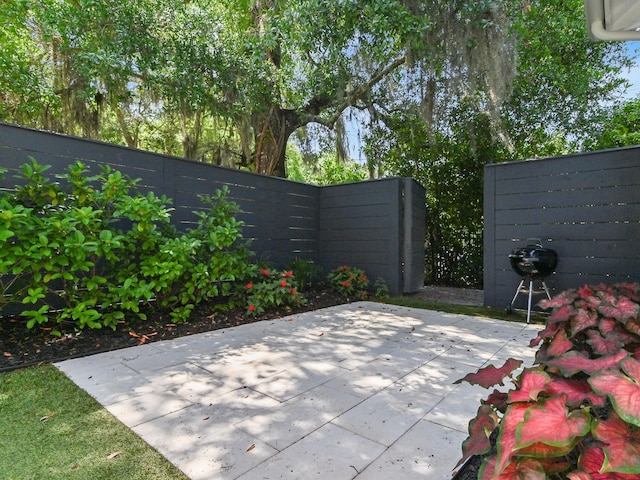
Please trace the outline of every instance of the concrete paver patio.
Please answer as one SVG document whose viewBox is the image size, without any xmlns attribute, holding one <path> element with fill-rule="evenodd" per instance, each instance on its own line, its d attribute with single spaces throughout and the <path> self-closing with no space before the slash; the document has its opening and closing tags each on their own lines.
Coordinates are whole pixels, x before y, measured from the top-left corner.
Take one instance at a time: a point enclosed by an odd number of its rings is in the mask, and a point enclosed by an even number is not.
<svg viewBox="0 0 640 480">
<path fill-rule="evenodd" d="M 224 480 L 302 479 L 363 480 L 449 478 L 461 454 L 461 445 L 467 435 L 467 425 L 487 391 L 464 383 L 455 386 L 454 381 L 486 364 L 500 366 L 511 356 L 533 362 L 534 350 L 526 347 L 540 327 L 531 325 L 367 302 L 359 302 L 261 322 L 60 362 L 56 366 L 193 480 Z"/>
</svg>

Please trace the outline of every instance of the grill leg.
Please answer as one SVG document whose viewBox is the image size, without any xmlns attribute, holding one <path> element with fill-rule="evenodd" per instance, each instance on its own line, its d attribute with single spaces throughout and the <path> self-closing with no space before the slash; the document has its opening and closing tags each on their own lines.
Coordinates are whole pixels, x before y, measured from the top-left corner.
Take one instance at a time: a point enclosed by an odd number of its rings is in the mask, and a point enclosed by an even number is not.
<svg viewBox="0 0 640 480">
<path fill-rule="evenodd" d="M 513 306 L 514 303 L 524 284 L 524 280 L 523 278 L 517 288 L 513 298 L 507 310 L 507 313 L 511 313 Z"/>
<path fill-rule="evenodd" d="M 530 322 L 531 307 L 532 303 L 533 287 L 533 278 L 530 279 L 529 288 L 528 304 L 527 315 L 527 324 L 531 323 Z"/>
<path fill-rule="evenodd" d="M 551 300 L 551 296 L 548 288 L 545 282 L 543 280 L 542 282 L 542 286 L 549 300 Z"/>
</svg>

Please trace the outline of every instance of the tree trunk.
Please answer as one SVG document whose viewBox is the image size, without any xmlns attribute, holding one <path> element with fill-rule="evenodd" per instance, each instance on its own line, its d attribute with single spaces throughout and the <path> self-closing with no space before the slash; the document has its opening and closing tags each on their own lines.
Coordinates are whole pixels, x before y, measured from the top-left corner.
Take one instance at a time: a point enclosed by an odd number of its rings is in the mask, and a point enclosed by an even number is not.
<svg viewBox="0 0 640 480">
<path fill-rule="evenodd" d="M 302 125 L 299 115 L 295 111 L 283 109 L 276 105 L 272 105 L 268 112 L 258 112 L 254 113 L 251 120 L 255 141 L 255 150 L 253 154 L 255 172 L 273 176 L 286 177 L 286 170 L 285 166 L 287 142 L 291 134 Z"/>
</svg>

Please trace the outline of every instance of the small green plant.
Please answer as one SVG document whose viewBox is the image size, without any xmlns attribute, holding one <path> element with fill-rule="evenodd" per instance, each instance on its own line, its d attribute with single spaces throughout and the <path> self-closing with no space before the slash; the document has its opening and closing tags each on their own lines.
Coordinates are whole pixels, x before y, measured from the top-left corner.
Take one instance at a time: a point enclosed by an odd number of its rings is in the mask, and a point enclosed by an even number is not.
<svg viewBox="0 0 640 480">
<path fill-rule="evenodd" d="M 277 307 L 289 307 L 303 305 L 307 301 L 296 288 L 297 283 L 294 276 L 293 272 L 289 271 L 280 272 L 274 271 L 264 268 L 260 268 L 252 280 L 245 285 L 247 308 L 247 313 L 252 316 L 264 313 L 266 310 Z"/>
<path fill-rule="evenodd" d="M 328 280 L 331 288 L 335 290 L 341 295 L 345 297 L 357 297 L 363 299 L 367 297 L 367 289 L 369 285 L 369 281 L 364 271 L 360 269 L 344 265 L 331 271 L 328 276 Z"/>
<path fill-rule="evenodd" d="M 288 270 L 292 271 L 298 282 L 298 288 L 301 292 L 317 281 L 320 272 L 320 268 L 313 260 L 296 258 L 287 265 Z"/>
<path fill-rule="evenodd" d="M 463 444 L 463 456 L 459 465 L 472 456 L 487 454 L 478 475 L 480 479 L 536 479 L 607 480 L 640 478 L 640 284 L 601 285 L 566 291 L 550 300 L 541 302 L 541 307 L 553 309 L 545 327 L 530 344 L 539 348 L 536 354 L 536 367 L 526 368 L 515 378 L 514 373 L 523 362 L 510 358 L 500 369 L 491 365 L 459 380 L 489 388 L 495 385 L 503 385 L 504 377 L 511 377 L 516 387 L 507 393 L 496 390 L 480 405 L 477 416 L 469 423 L 469 437 Z"/>
<path fill-rule="evenodd" d="M 382 277 L 377 277 L 375 282 L 373 286 L 374 292 L 375 297 L 379 299 L 389 299 L 389 291 L 388 287 L 386 283 Z"/>
</svg>

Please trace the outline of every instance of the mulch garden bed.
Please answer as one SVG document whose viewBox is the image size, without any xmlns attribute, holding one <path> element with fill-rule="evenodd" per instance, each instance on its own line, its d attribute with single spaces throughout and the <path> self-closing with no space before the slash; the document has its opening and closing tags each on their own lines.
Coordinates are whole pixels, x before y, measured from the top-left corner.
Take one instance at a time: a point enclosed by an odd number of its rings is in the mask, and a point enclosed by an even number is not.
<svg viewBox="0 0 640 480">
<path fill-rule="evenodd" d="M 304 292 L 308 303 L 295 309 L 281 309 L 268 312 L 260 316 L 248 317 L 244 309 L 237 309 L 229 311 L 219 311 L 214 303 L 200 305 L 191 316 L 188 322 L 174 323 L 167 312 L 152 310 L 147 312 L 147 320 L 135 319 L 119 324 L 117 328 L 87 329 L 78 332 L 71 326 L 58 325 L 61 336 L 53 336 L 50 332 L 37 327 L 32 330 L 26 329 L 26 321 L 19 317 L 0 318 L 0 373 L 34 365 L 51 363 L 98 353 L 225 328 L 258 321 L 272 319 L 351 302 L 333 291 L 326 289 L 317 289 Z"/>
</svg>

